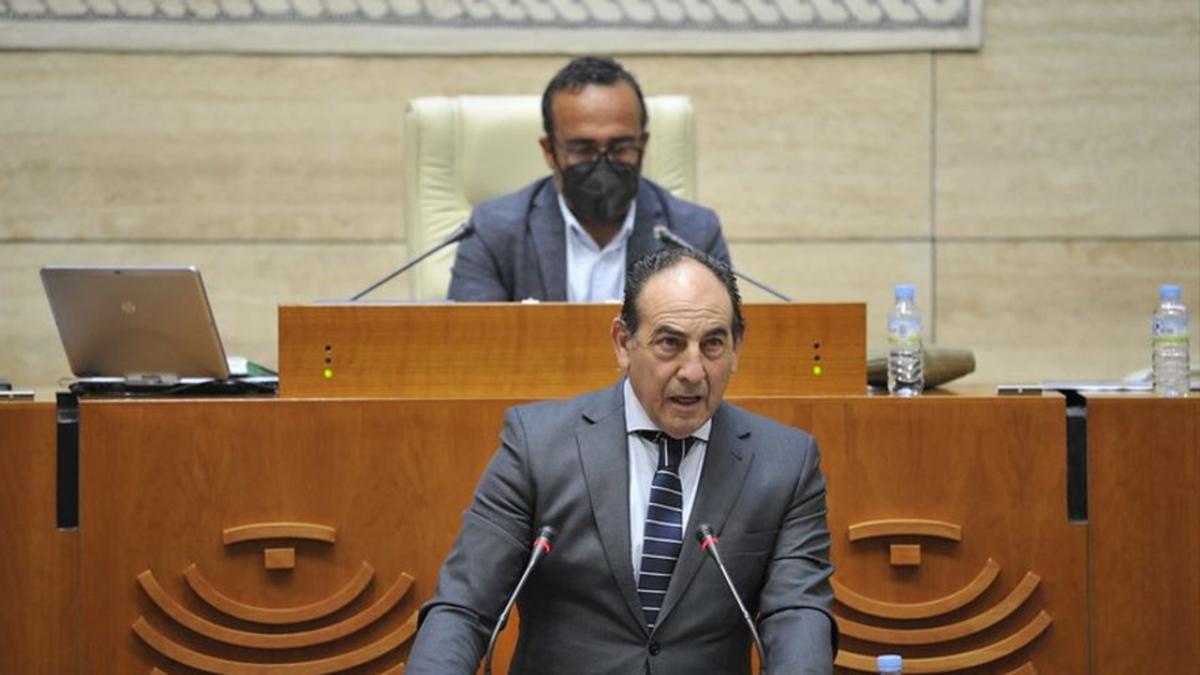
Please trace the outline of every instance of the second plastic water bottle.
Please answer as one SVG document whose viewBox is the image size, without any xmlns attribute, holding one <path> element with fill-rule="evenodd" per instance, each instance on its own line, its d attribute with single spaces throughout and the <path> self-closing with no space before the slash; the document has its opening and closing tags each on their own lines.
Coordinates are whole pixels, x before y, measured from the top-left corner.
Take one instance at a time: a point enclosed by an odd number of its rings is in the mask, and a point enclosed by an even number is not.
<svg viewBox="0 0 1200 675">
<path fill-rule="evenodd" d="M 1153 314 L 1152 327 L 1152 362 L 1155 393 L 1165 396 L 1187 396 L 1189 389 L 1189 365 L 1188 314 L 1182 301 L 1180 285 L 1162 285 L 1160 289 L 1160 301 Z"/>
<path fill-rule="evenodd" d="M 895 286 L 895 303 L 888 317 L 888 389 L 891 394 L 908 397 L 915 396 L 921 393 L 924 387 L 924 378 L 922 340 L 922 324 L 921 317 L 915 302 L 915 289 L 913 285 L 902 284 Z"/>
</svg>

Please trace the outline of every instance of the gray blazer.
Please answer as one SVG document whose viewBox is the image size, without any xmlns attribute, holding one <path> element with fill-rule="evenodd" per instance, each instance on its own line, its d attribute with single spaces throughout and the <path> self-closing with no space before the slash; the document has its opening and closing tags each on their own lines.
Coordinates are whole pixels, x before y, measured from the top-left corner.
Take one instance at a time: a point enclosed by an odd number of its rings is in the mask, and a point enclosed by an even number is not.
<svg viewBox="0 0 1200 675">
<path fill-rule="evenodd" d="M 453 266 L 448 298 L 455 301 L 516 301 L 532 298 L 545 301 L 567 301 L 567 283 L 565 227 L 552 177 L 545 177 L 516 192 L 479 204 L 470 215 L 477 233 L 459 244 Z M 626 260 L 632 262 L 662 247 L 653 234 L 653 226 L 663 224 L 695 247 L 729 264 L 729 254 L 717 215 L 711 210 L 677 198 L 660 186 L 644 178 L 640 182 L 633 233 L 628 243 Z"/>
<path fill-rule="evenodd" d="M 709 523 L 719 535 L 724 560 L 761 633 L 771 674 L 831 674 L 837 632 L 829 610 L 832 600 L 824 483 L 815 440 L 807 434 L 723 402 L 715 415 L 697 496 L 685 532 L 685 544 L 653 633 L 645 625 L 632 568 L 629 523 L 628 459 L 622 389 L 620 385 L 565 401 L 545 402 L 509 409 L 501 437 L 502 443 L 479 484 L 453 549 L 442 567 L 435 597 L 421 609 L 422 624 L 405 671 L 407 675 L 473 674 L 483 655 L 490 631 L 525 566 L 534 532 L 545 523 L 559 528 L 557 544 L 527 585 L 519 602 L 520 634 L 510 672 L 523 675 L 602 674 L 656 675 L 749 674 L 750 635 L 717 570 L 690 535 L 700 523 Z"/>
</svg>

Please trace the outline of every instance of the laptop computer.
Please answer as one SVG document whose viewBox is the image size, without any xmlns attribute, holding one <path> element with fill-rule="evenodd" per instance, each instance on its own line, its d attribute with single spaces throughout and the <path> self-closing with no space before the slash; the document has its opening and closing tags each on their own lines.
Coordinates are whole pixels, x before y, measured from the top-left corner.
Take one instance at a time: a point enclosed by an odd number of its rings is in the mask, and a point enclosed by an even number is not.
<svg viewBox="0 0 1200 675">
<path fill-rule="evenodd" d="M 168 386 L 230 379 L 230 371 L 199 270 L 189 266 L 46 266 L 40 273 L 72 372 L 81 382 L 118 383 L 139 386 Z"/>
</svg>

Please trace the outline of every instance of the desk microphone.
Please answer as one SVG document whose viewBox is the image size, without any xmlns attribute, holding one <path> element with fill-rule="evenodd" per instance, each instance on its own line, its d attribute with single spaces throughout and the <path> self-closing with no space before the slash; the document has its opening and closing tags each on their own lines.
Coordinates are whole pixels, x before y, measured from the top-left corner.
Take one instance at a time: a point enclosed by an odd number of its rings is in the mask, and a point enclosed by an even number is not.
<svg viewBox="0 0 1200 675">
<path fill-rule="evenodd" d="M 439 243 L 407 262 L 397 269 L 373 284 L 349 298 L 350 302 L 358 301 L 362 297 L 418 264 L 430 256 L 447 247 L 471 236 L 476 232 L 473 222 L 467 221 L 457 227 L 452 233 Z"/>
<path fill-rule="evenodd" d="M 510 612 L 531 573 L 550 552 L 558 534 L 557 530 L 551 526 L 542 526 L 531 546 L 532 550 L 528 563 L 517 585 L 509 598 L 492 631 L 487 647 L 484 660 L 484 675 L 492 675 L 492 663 L 493 653 L 496 641 L 506 624 Z"/>
<path fill-rule="evenodd" d="M 703 551 L 707 552 L 717 565 L 749 629 L 757 649 L 760 663 L 760 672 L 765 673 L 769 672 L 765 658 L 765 652 L 753 620 L 742 601 L 734 585 L 720 556 L 717 544 L 719 540 L 715 535 L 710 525 L 706 523 L 698 527 L 695 534 Z"/>
<path fill-rule="evenodd" d="M 697 250 L 690 243 L 670 230 L 663 224 L 653 226 L 654 236 L 664 245 L 677 247 L 692 250 Z M 733 275 L 753 285 L 786 302 L 793 302 L 792 298 L 774 289 L 735 269 L 730 266 L 730 270 Z"/>
</svg>

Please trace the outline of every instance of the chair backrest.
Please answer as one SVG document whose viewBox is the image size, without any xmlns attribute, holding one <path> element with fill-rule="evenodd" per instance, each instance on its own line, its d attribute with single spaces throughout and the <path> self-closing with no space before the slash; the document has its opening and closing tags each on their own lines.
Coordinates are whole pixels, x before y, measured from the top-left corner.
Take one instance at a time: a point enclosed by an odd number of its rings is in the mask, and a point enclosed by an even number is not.
<svg viewBox="0 0 1200 675">
<path fill-rule="evenodd" d="M 405 124 L 405 220 L 407 249 L 412 256 L 440 241 L 466 219 L 475 204 L 516 190 L 549 172 L 537 141 L 542 135 L 539 96 L 418 97 L 408 103 Z M 684 96 L 659 96 L 646 98 L 651 138 L 643 163 L 643 174 L 682 198 L 696 200 L 696 161 L 694 116 L 691 100 Z M 444 299 L 449 283 L 454 247 L 449 247 L 411 271 L 409 281 L 413 299 Z"/>
</svg>

